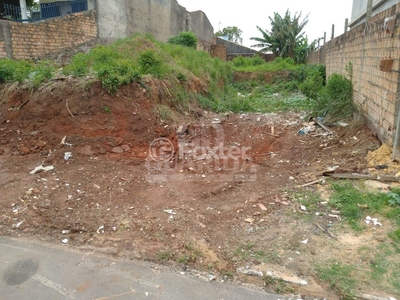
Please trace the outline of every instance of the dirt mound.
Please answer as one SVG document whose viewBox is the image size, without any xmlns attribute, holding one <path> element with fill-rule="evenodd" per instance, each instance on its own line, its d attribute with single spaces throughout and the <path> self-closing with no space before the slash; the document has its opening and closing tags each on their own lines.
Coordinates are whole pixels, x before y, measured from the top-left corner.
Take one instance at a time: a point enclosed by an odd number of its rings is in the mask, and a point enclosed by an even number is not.
<svg viewBox="0 0 400 300">
<path fill-rule="evenodd" d="M 15 86 L 3 87 L 1 97 L 3 101 L 0 107 L 1 113 L 0 117 L 1 131 L 0 153 L 15 155 L 23 155 L 35 153 L 46 155 L 67 135 L 67 143 L 72 144 L 76 147 L 83 147 L 83 151 L 92 155 L 112 153 L 114 148 L 121 146 L 134 156 L 143 157 L 143 153 L 153 139 L 162 136 L 168 136 L 172 133 L 167 126 L 163 127 L 158 110 L 158 105 L 171 96 L 166 90 L 167 86 L 164 82 L 147 79 L 145 88 L 137 83 L 133 83 L 122 87 L 114 97 L 102 89 L 100 81 L 83 81 L 66 77 L 61 79 L 49 82 L 37 90 L 32 90 Z M 194 90 L 202 86 L 195 80 L 189 87 Z"/>
<path fill-rule="evenodd" d="M 49 83 L 34 91 L 13 87 L 3 88 L 0 109 L 0 234 L 33 236 L 41 239 L 128 258 L 133 257 L 165 263 L 174 261 L 185 269 L 189 266 L 219 274 L 227 281 L 238 268 L 249 262 L 256 264 L 267 261 L 270 267 L 281 265 L 306 279 L 312 277 L 311 262 L 316 259 L 317 251 L 311 246 L 304 247 L 302 257 L 295 253 L 302 246 L 301 239 L 316 239 L 320 245 L 328 245 L 326 236 L 316 234 L 312 224 L 289 215 L 298 209 L 298 205 L 288 192 L 300 185 L 320 178 L 321 173 L 329 167 L 339 165 L 342 171 L 360 172 L 366 168 L 365 156 L 368 150 L 377 147 L 378 142 L 365 127 L 357 129 L 357 145 L 344 128 L 334 128 L 335 136 L 327 135 L 323 130 L 307 135 L 298 135 L 303 122 L 297 113 L 277 114 L 214 114 L 195 107 L 197 119 L 190 115 L 169 123 L 161 122 L 157 107 L 168 103 L 168 82 L 153 81 L 146 83 L 147 88 L 135 83 L 122 87 L 114 97 L 102 89 L 100 83 L 64 78 Z M 28 173 L 40 164 L 54 167 L 52 171 L 35 174 Z M 190 88 L 201 89 L 201 81 Z M 67 151 L 73 155 L 67 160 L 64 156 Z M 266 257 L 258 257 L 253 253 L 261 253 Z"/>
</svg>

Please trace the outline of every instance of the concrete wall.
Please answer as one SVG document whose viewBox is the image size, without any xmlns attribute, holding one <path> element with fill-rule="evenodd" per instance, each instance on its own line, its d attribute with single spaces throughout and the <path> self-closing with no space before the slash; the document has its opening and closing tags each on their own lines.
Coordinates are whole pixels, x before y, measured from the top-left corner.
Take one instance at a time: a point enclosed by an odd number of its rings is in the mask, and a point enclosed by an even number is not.
<svg viewBox="0 0 400 300">
<path fill-rule="evenodd" d="M 365 22 L 366 17 L 367 7 L 368 0 L 353 0 L 352 13 L 351 20 L 349 24 L 351 28 L 359 25 Z M 373 0 L 373 9 L 372 16 L 374 16 L 380 12 L 381 12 L 391 7 L 399 2 L 400 2 L 399 0 Z"/>
<path fill-rule="evenodd" d="M 189 12 L 188 15 L 189 24 L 188 31 L 192 31 L 197 36 L 198 40 L 198 48 L 205 50 L 210 51 L 213 41 L 214 37 L 214 30 L 208 18 L 204 12 L 200 11 L 195 11 L 193 12 Z"/>
<path fill-rule="evenodd" d="M 226 46 L 228 55 L 231 54 L 254 54 L 254 55 L 258 53 L 258 51 L 232 42 L 219 37 L 216 37 L 215 39 L 215 43 L 219 45 L 224 45 Z"/>
<path fill-rule="evenodd" d="M 2 20 L 0 20 L 0 58 L 8 57 L 18 59 L 26 59 L 39 58 L 47 55 L 59 53 L 68 48 L 72 48 L 93 41 L 97 39 L 96 15 L 95 11 L 86 11 L 65 16 L 27 24 Z"/>
<path fill-rule="evenodd" d="M 217 57 L 223 60 L 231 60 L 238 56 L 251 57 L 258 55 L 268 62 L 273 60 L 277 57 L 273 54 L 269 54 L 261 53 L 253 49 L 237 44 L 227 40 L 220 37 L 215 37 L 214 40 L 213 45 L 211 48 L 211 54 L 213 57 Z"/>
<path fill-rule="evenodd" d="M 366 23 L 361 24 L 339 37 L 326 43 L 320 51 L 312 53 L 309 58 L 309 63 L 321 63 L 327 66 L 327 76 L 336 73 L 347 75 L 346 66 L 350 61 L 353 66 L 353 70 L 354 102 L 367 118 L 371 129 L 381 141 L 392 145 L 396 134 L 400 134 L 400 128 L 396 128 L 400 99 L 400 72 L 399 58 L 400 54 L 400 20 L 400 2 L 394 6 L 377 14 Z M 383 19 L 397 15 L 396 27 L 393 35 L 386 32 L 383 26 Z M 380 62 L 382 57 L 394 57 L 394 63 L 389 72 L 380 71 Z"/>
<path fill-rule="evenodd" d="M 175 0 L 97 0 L 99 36 L 102 42 L 111 42 L 117 39 L 127 37 L 139 32 L 152 34 L 157 40 L 165 41 L 170 37 L 178 34 L 183 31 L 191 31 L 195 33 L 199 40 L 200 48 L 209 48 L 213 39 L 213 28 L 206 15 L 202 11 L 193 12 L 189 12 Z"/>
</svg>

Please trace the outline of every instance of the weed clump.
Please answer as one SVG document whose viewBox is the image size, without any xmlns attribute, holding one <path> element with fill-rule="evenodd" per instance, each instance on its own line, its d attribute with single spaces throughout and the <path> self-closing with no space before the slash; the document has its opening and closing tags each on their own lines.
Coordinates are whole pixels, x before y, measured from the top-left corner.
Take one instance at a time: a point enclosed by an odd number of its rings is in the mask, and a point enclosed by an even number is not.
<svg viewBox="0 0 400 300">
<path fill-rule="evenodd" d="M 197 39 L 196 35 L 192 32 L 181 32 L 181 33 L 175 36 L 173 36 L 168 39 L 168 43 L 174 44 L 176 45 L 180 45 L 196 49 L 197 45 Z"/>
</svg>

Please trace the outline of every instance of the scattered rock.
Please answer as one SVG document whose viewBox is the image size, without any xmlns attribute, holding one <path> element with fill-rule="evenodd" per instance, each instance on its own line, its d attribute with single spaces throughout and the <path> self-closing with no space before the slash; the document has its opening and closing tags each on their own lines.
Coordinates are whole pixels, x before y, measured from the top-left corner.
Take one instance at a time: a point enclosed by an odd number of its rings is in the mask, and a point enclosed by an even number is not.
<svg viewBox="0 0 400 300">
<path fill-rule="evenodd" d="M 241 268 L 237 268 L 237 270 L 236 270 L 238 274 L 250 275 L 254 276 L 263 277 L 263 272 L 261 271 L 251 269 L 247 267 L 243 267 Z"/>
<path fill-rule="evenodd" d="M 125 144 L 120 147 L 124 150 L 122 151 L 125 151 L 126 152 L 130 150 L 131 148 L 127 145 Z"/>
<path fill-rule="evenodd" d="M 396 300 L 396 298 L 389 296 L 379 296 L 368 294 L 362 294 L 359 296 L 361 299 L 370 300 Z"/>
<path fill-rule="evenodd" d="M 120 147 L 116 147 L 112 148 L 111 152 L 118 154 L 120 154 L 124 152 L 124 150 Z"/>
<path fill-rule="evenodd" d="M 115 139 L 115 143 L 118 145 L 124 144 L 122 143 L 124 142 L 123 138 L 119 137 Z"/>
<path fill-rule="evenodd" d="M 259 203 L 257 204 L 262 211 L 267 211 L 267 209 L 263 204 Z"/>
<path fill-rule="evenodd" d="M 164 212 L 172 215 L 176 215 L 177 213 L 171 209 L 167 209 L 162 211 L 164 211 Z"/>
<path fill-rule="evenodd" d="M 86 145 L 82 147 L 77 151 L 81 154 L 89 156 L 92 156 L 95 152 L 91 150 L 91 146 L 90 145 Z"/>
<path fill-rule="evenodd" d="M 45 171 L 45 172 L 50 171 L 54 169 L 54 166 L 50 166 L 44 167 L 41 165 L 40 165 L 30 172 L 30 174 L 35 174 L 40 172 Z"/>
<path fill-rule="evenodd" d="M 285 282 L 294 284 L 303 285 L 308 285 L 308 282 L 294 275 L 290 275 L 284 274 L 280 272 L 276 271 L 267 270 L 266 273 L 266 275 L 276 279 L 279 279 Z"/>
<path fill-rule="evenodd" d="M 185 125 L 180 125 L 177 130 L 176 133 L 178 135 L 182 135 L 187 134 L 189 133 L 188 126 L 184 124 Z"/>
<path fill-rule="evenodd" d="M 20 149 L 20 155 L 26 155 L 30 153 L 30 149 L 24 146 L 21 146 Z"/>
<path fill-rule="evenodd" d="M 371 180 L 366 180 L 364 183 L 366 188 L 372 190 L 385 191 L 389 191 L 390 189 L 390 185 L 382 182 Z"/>
</svg>

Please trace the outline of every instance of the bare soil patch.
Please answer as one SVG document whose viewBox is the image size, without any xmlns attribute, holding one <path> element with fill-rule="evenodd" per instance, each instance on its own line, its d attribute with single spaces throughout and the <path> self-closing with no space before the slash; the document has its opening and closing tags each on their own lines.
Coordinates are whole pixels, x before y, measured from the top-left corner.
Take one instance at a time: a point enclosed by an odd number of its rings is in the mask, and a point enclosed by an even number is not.
<svg viewBox="0 0 400 300">
<path fill-rule="evenodd" d="M 343 172 L 364 172 L 368 167 L 365 157 L 369 151 L 376 149 L 381 145 L 365 126 L 334 127 L 335 135 L 328 137 L 322 129 L 308 135 L 298 135 L 303 122 L 298 113 L 272 114 L 218 114 L 197 110 L 197 118 L 188 116 L 169 124 L 161 122 L 153 108 L 164 101 L 163 88 L 146 89 L 136 84 L 125 86 L 114 97 L 103 91 L 98 81 L 89 85 L 70 79 L 52 82 L 35 91 L 3 86 L 0 116 L 0 234 L 14 236 L 26 236 L 56 243 L 64 243 L 72 247 L 97 251 L 124 258 L 137 258 L 164 263 L 173 263 L 186 271 L 186 266 L 210 272 L 220 278 L 231 279 L 263 285 L 262 280 L 236 274 L 236 268 L 251 265 L 274 269 L 283 269 L 313 283 L 313 262 L 333 258 L 353 259 L 357 253 L 357 243 L 372 243 L 386 237 L 385 228 L 373 230 L 358 240 L 350 233 L 341 235 L 337 242 L 316 227 L 314 223 L 340 230 L 342 221 L 321 216 L 311 216 L 300 208 L 300 204 L 292 195 L 297 186 L 322 178 L 321 174 L 329 167 L 336 166 Z M 221 160 L 216 153 L 221 142 L 226 149 L 239 149 L 233 159 Z M 296 287 L 292 292 L 305 295 L 316 294 L 320 297 L 333 296 L 319 287 L 313 290 Z M 148 148 L 154 140 L 162 138 L 172 141 L 172 149 L 161 149 L 164 145 Z M 28 173 L 39 165 L 54 166 L 54 170 L 35 174 Z M 151 161 L 152 152 L 165 155 L 174 154 L 169 160 Z M 188 143 L 185 155 L 181 156 L 179 141 Z M 180 125 L 187 125 L 188 130 L 181 135 L 175 133 Z M 66 160 L 64 154 L 71 151 L 72 157 Z M 309 191 L 314 193 L 317 186 L 309 186 Z M 197 146 L 198 152 L 195 156 L 191 151 Z"/>
</svg>

